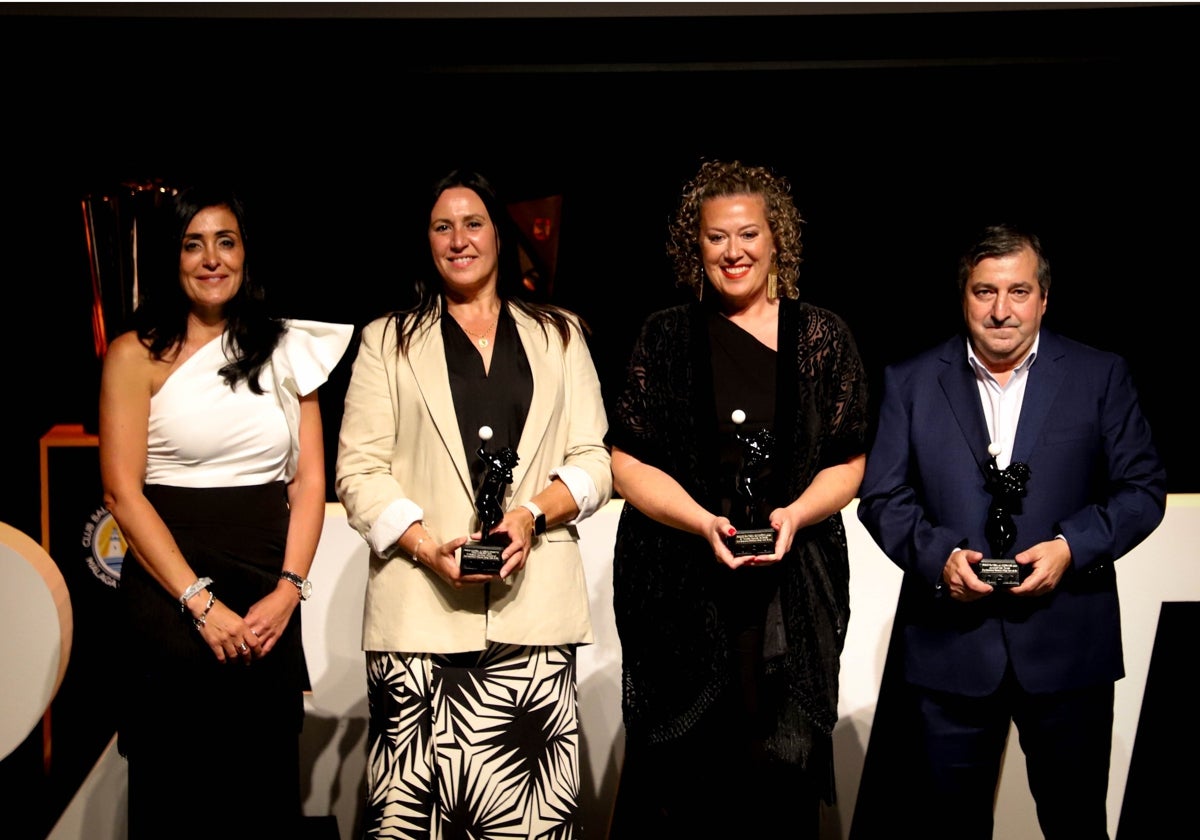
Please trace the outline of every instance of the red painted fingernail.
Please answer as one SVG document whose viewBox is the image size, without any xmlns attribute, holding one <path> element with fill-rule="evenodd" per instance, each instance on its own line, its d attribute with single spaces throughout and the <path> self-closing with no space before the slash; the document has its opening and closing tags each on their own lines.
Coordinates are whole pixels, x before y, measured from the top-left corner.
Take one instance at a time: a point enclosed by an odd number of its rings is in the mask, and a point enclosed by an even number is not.
<svg viewBox="0 0 1200 840">
<path fill-rule="evenodd" d="M 728 535 L 733 537 L 736 533 L 736 529 L 732 527 L 730 527 L 728 531 Z"/>
</svg>

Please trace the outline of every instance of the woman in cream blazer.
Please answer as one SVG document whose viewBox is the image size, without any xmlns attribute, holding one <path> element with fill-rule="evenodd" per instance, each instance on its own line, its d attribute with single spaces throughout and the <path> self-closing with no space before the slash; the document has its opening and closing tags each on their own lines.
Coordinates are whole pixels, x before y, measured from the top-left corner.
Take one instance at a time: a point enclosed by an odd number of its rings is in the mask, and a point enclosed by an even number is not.
<svg viewBox="0 0 1200 840">
<path fill-rule="evenodd" d="M 370 708 L 367 837 L 398 829 L 403 836 L 445 836 L 465 829 L 482 834 L 517 820 L 540 832 L 557 823 L 559 836 L 578 835 L 578 734 L 574 646 L 593 641 L 576 524 L 611 498 L 610 456 L 603 440 L 607 427 L 599 383 L 578 318 L 563 310 L 519 301 L 520 272 L 507 270 L 508 217 L 485 178 L 475 173 L 455 171 L 435 184 L 428 235 L 437 276 L 418 286 L 418 305 L 375 321 L 365 327 L 347 394 L 339 444 L 336 488 L 351 523 L 372 547 L 363 626 Z M 499 574 L 464 574 L 458 565 L 462 546 L 483 536 L 475 504 L 482 472 L 477 420 L 496 429 L 489 451 L 510 445 L 519 457 L 502 501 L 505 514 L 491 532 L 508 537 Z M 494 785 L 497 796 L 480 794 Z"/>
</svg>

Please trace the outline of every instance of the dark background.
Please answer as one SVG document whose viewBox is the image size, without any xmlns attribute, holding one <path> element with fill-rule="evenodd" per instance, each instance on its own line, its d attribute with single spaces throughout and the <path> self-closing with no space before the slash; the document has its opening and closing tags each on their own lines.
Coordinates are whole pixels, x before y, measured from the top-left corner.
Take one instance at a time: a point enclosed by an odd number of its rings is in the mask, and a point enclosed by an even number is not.
<svg viewBox="0 0 1200 840">
<path fill-rule="evenodd" d="M 398 304 L 430 257 L 424 235 L 427 185 L 447 168 L 466 161 L 491 174 L 511 201 L 561 194 L 564 212 L 553 300 L 580 313 L 593 326 L 592 348 L 608 398 L 619 386 L 626 355 L 645 314 L 678 301 L 664 253 L 666 226 L 683 184 L 704 157 L 733 158 L 772 166 L 789 178 L 806 225 L 801 297 L 833 309 L 849 321 L 874 385 L 886 365 L 944 338 L 961 323 L 954 277 L 960 239 L 980 223 L 1005 219 L 1034 225 L 1049 249 L 1054 275 L 1046 326 L 1129 358 L 1175 493 L 1200 492 L 1192 403 L 1182 372 L 1192 360 L 1198 298 L 1194 251 L 1199 180 L 1194 129 L 1200 8 L 1191 4 L 284 4 L 0 4 L 4 195 L 0 205 L 6 262 L 4 485 L 0 519 L 39 539 L 38 441 L 53 424 L 92 422 L 98 384 L 81 200 L 135 182 L 179 184 L 215 173 L 241 182 L 253 223 L 255 271 L 281 315 L 363 324 Z M 350 357 L 322 392 L 330 468 Z"/>
</svg>

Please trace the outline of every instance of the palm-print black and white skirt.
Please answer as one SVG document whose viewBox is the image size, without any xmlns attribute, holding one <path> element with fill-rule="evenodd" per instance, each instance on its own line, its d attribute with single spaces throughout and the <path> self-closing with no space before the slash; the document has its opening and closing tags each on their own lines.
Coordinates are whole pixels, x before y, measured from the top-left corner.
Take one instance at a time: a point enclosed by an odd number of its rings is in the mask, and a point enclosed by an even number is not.
<svg viewBox="0 0 1200 840">
<path fill-rule="evenodd" d="M 443 840 L 498 838 L 575 838 L 579 836 L 579 739 L 575 645 L 538 647 L 493 644 L 483 651 L 448 655 L 366 652 L 370 716 L 365 837 L 375 840 L 386 838 L 429 838 Z"/>
</svg>

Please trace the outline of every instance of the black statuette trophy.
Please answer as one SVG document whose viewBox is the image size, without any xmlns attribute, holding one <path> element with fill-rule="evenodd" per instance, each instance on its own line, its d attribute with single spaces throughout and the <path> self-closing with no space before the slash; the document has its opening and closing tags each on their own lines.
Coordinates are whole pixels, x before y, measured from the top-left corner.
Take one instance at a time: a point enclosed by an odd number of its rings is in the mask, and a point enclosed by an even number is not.
<svg viewBox="0 0 1200 840">
<path fill-rule="evenodd" d="M 1028 466 L 1021 462 L 1012 462 L 1005 470 L 1000 470 L 995 458 L 1000 451 L 998 445 L 989 445 L 989 459 L 984 463 L 985 487 L 992 496 L 985 525 L 985 534 L 993 557 L 981 559 L 976 568 L 976 573 L 982 582 L 995 586 L 1017 586 L 1025 575 L 1024 569 L 1014 559 L 1004 557 L 1016 542 L 1016 530 L 1013 514 L 1021 511 L 1021 499 L 1026 495 L 1026 487 L 1030 474 Z"/>
<path fill-rule="evenodd" d="M 479 438 L 483 441 L 476 453 L 486 466 L 483 478 L 475 498 L 481 541 L 469 542 L 462 547 L 460 554 L 460 569 L 463 574 L 480 574 L 495 575 L 499 573 L 503 565 L 501 554 L 510 541 L 506 534 L 490 535 L 491 530 L 499 524 L 505 514 L 502 502 L 506 487 L 513 481 L 512 469 L 518 464 L 518 454 L 509 446 L 494 452 L 486 450 L 486 443 L 494 433 L 488 425 L 479 429 Z"/>
<path fill-rule="evenodd" d="M 776 533 L 769 525 L 769 509 L 764 495 L 766 480 L 770 470 L 770 458 L 775 438 L 769 429 L 762 429 L 754 433 L 746 434 L 734 432 L 740 451 L 735 484 L 735 498 L 740 504 L 735 503 L 729 517 L 736 531 L 734 535 L 726 538 L 726 545 L 735 557 L 774 554 Z M 731 419 L 737 427 L 746 421 L 745 412 L 739 409 L 732 412 Z"/>
</svg>

